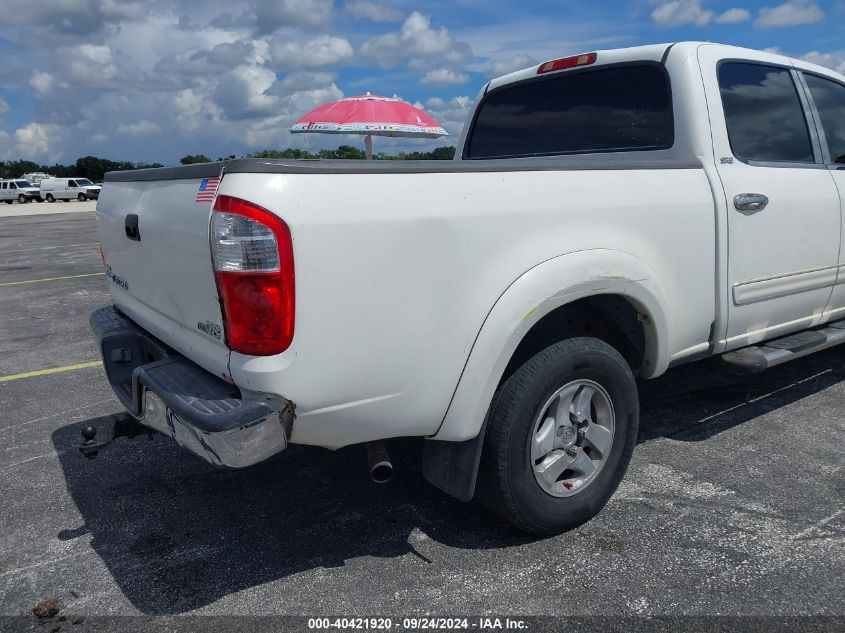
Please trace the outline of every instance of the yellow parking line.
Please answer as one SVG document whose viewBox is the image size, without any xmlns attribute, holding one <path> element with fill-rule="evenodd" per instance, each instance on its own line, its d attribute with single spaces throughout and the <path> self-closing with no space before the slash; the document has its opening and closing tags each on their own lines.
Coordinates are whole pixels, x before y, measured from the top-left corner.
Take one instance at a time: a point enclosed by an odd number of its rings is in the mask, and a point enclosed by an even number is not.
<svg viewBox="0 0 845 633">
<path fill-rule="evenodd" d="M 52 246 L 34 247 L 30 248 L 6 250 L 0 251 L 0 254 L 8 253 L 25 252 L 41 250 L 50 250 L 64 248 L 90 246 L 96 246 L 100 243 L 80 243 L 76 244 L 69 244 Z"/>
<path fill-rule="evenodd" d="M 91 361 L 67 366 L 50 368 L 5 376 L 0 376 L 0 383 L 26 378 L 51 374 L 98 366 L 102 365 L 102 361 Z"/>
<path fill-rule="evenodd" d="M 104 275 L 104 272 L 99 272 L 97 273 L 92 273 L 57 277 L 28 280 L 22 281 L 4 282 L 0 283 L 0 286 L 10 286 L 42 282 L 81 278 L 102 275 Z"/>
</svg>

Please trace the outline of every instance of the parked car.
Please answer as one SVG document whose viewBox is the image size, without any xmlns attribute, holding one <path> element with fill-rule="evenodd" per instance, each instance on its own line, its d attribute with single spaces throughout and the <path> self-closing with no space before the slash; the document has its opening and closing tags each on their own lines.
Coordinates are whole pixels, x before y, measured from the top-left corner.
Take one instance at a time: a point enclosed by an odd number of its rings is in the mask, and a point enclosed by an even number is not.
<svg viewBox="0 0 845 633">
<path fill-rule="evenodd" d="M 13 200 L 21 203 L 26 203 L 34 200 L 42 203 L 39 188 L 34 186 L 25 179 L 4 179 L 0 181 L 0 201 L 4 201 L 8 204 L 12 204 Z"/>
<path fill-rule="evenodd" d="M 640 414 L 636 378 L 651 379 L 678 365 L 717 355 L 731 371 L 755 372 L 845 341 L 844 170 L 845 77 L 826 68 L 781 55 L 707 43 L 682 43 L 595 52 L 551 61 L 490 81 L 481 92 L 452 162 L 231 160 L 221 163 L 109 173 L 98 207 L 98 222 L 112 303 L 90 317 L 110 383 L 128 411 L 106 439 L 153 428 L 214 465 L 245 468 L 295 443 L 329 447 L 367 443 L 374 479 L 387 480 L 391 467 L 381 440 L 404 436 L 425 437 L 422 472 L 431 483 L 463 501 L 477 497 L 522 530 L 547 535 L 588 520 L 604 506 L 622 479 L 636 442 Z M 100 451 L 96 429 L 85 429 L 83 453 Z"/>
<path fill-rule="evenodd" d="M 66 202 L 74 198 L 83 201 L 90 199 L 98 199 L 101 188 L 100 185 L 96 185 L 87 178 L 55 178 L 51 177 L 41 181 L 40 186 L 41 196 L 49 202 L 52 203 L 59 199 L 66 201 Z"/>
</svg>

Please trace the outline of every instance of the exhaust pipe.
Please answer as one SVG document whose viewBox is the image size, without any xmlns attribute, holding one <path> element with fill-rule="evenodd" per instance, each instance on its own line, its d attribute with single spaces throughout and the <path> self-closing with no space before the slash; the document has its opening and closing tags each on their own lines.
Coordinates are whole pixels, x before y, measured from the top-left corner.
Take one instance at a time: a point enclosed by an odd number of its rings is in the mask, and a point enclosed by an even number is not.
<svg viewBox="0 0 845 633">
<path fill-rule="evenodd" d="M 366 443 L 368 464 L 371 478 L 373 482 L 381 484 L 386 483 L 391 480 L 393 473 L 393 467 L 383 441 L 375 441 Z"/>
</svg>

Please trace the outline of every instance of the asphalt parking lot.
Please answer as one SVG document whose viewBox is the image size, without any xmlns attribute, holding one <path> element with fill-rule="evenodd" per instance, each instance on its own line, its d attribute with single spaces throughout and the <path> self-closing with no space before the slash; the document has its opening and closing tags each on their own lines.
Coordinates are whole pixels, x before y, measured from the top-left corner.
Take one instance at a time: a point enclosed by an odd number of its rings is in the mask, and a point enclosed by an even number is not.
<svg viewBox="0 0 845 633">
<path fill-rule="evenodd" d="M 540 541 L 518 534 L 475 505 L 451 500 L 420 477 L 416 443 L 396 443 L 396 476 L 388 486 L 370 484 L 360 447 L 337 452 L 297 447 L 243 472 L 215 470 L 163 438 L 120 440 L 94 461 L 85 461 L 76 449 L 81 428 L 121 409 L 104 377 L 87 325 L 89 312 L 108 302 L 93 212 L 9 216 L 4 204 L 0 209 L 0 482 L 3 505 L 0 535 L 0 601 L 3 616 L 28 616 L 34 604 L 55 596 L 67 615 L 303 615 L 730 615 L 845 615 L 845 350 L 833 348 L 750 379 L 724 376 L 711 363 L 683 367 L 642 387 L 642 431 L 629 473 L 606 509 L 594 521 L 561 536 Z"/>
</svg>

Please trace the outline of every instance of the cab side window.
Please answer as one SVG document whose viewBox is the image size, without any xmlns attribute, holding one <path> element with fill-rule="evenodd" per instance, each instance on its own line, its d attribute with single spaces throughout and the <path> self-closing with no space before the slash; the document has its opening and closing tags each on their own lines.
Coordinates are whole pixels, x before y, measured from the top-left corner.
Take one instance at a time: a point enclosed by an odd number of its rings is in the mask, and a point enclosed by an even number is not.
<svg viewBox="0 0 845 633">
<path fill-rule="evenodd" d="M 9 188 L 11 189 L 15 189 L 17 188 L 15 184 L 16 183 L 9 183 Z"/>
<path fill-rule="evenodd" d="M 845 164 L 845 86 L 836 82 L 812 75 L 805 74 L 804 77 L 819 115 L 829 150 L 831 163 Z"/>
<path fill-rule="evenodd" d="M 76 182 L 72 180 L 68 180 L 67 188 L 72 188 L 77 187 L 77 183 Z"/>
<path fill-rule="evenodd" d="M 735 157 L 745 161 L 812 163 L 814 159 L 810 134 L 795 84 L 787 69 L 752 63 L 726 62 L 719 65 L 718 78 L 730 144 Z"/>
</svg>

